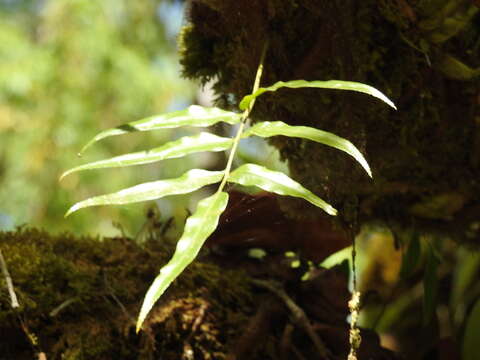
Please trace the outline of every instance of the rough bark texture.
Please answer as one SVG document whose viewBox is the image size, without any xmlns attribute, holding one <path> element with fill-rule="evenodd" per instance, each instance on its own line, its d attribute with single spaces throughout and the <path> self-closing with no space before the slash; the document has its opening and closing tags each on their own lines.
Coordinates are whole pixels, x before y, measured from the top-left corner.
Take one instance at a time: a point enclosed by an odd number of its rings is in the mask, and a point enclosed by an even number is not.
<svg viewBox="0 0 480 360">
<path fill-rule="evenodd" d="M 318 194 L 328 199 L 342 212 L 343 220 L 350 224 L 357 220 L 378 219 L 403 226 L 414 224 L 422 230 L 448 232 L 460 241 L 478 245 L 480 240 L 480 15 L 477 2 L 466 0 L 367 0 L 363 1 L 345 0 L 258 0 L 240 1 L 193 0 L 190 4 L 188 19 L 181 38 L 184 75 L 205 82 L 214 79 L 219 105 L 234 108 L 242 97 L 249 93 L 262 48 L 267 40 L 269 44 L 262 84 L 269 85 L 279 80 L 322 80 L 337 79 L 364 82 L 376 87 L 388 95 L 399 107 L 396 112 L 377 100 L 361 94 L 314 89 L 284 90 L 264 94 L 255 105 L 253 121 L 277 120 L 296 125 L 308 125 L 333 132 L 350 140 L 365 153 L 374 173 L 374 181 L 370 180 L 353 160 L 342 153 L 308 141 L 279 138 L 271 140 L 288 162 L 293 177 Z"/>
</svg>

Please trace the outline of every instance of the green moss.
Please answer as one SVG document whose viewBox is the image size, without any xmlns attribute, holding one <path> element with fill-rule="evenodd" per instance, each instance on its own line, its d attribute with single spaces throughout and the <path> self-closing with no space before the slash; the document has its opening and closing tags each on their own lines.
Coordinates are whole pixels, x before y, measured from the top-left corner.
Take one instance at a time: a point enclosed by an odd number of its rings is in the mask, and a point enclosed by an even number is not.
<svg viewBox="0 0 480 360">
<path fill-rule="evenodd" d="M 187 78 L 200 79 L 203 85 L 209 81 L 214 76 L 218 70 L 213 62 L 210 62 L 208 59 L 213 57 L 214 51 L 214 41 L 211 39 L 201 37 L 199 38 L 194 30 L 193 26 L 184 26 L 180 35 L 181 42 L 180 53 L 182 58 L 181 63 L 183 67 L 183 75 Z"/>
<path fill-rule="evenodd" d="M 0 233 L 0 247 L 7 263 L 21 307 L 16 311 L 11 309 L 5 288 L 1 288 L 0 307 L 0 332 L 18 340 L 0 341 L 0 352 L 8 354 L 18 354 L 26 351 L 32 357 L 30 339 L 37 338 L 39 342 L 34 347 L 48 354 L 49 359 L 150 359 L 170 353 L 187 339 L 194 350 L 205 354 L 205 359 L 209 358 L 209 351 L 213 349 L 218 356 L 211 359 L 221 359 L 225 354 L 227 340 L 237 334 L 253 310 L 254 301 L 247 278 L 242 272 L 222 269 L 212 264 L 194 262 L 174 283 L 146 321 L 145 330 L 140 336 L 134 334 L 135 319 L 146 291 L 162 264 L 166 263 L 173 250 L 173 242 L 168 239 L 150 239 L 143 248 L 127 238 L 104 238 L 76 237 L 70 234 L 54 236 L 40 230 L 23 228 L 15 232 Z M 191 335 L 191 327 L 203 308 L 208 308 L 208 316 L 201 323 L 203 328 Z"/>
</svg>

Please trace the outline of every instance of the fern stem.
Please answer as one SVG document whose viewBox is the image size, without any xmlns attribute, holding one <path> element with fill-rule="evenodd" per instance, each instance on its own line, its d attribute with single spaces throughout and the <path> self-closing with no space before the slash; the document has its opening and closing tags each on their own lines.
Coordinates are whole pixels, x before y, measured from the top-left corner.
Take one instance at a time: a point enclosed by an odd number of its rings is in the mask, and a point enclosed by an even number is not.
<svg viewBox="0 0 480 360">
<path fill-rule="evenodd" d="M 224 171 L 224 175 L 217 191 L 218 193 L 222 191 L 225 186 L 228 179 L 236 152 L 246 123 L 249 116 L 253 108 L 256 99 L 254 98 L 249 105 L 244 111 L 241 119 L 240 124 L 237 130 L 230 153 L 228 158 L 226 167 Z M 266 41 L 263 47 L 260 60 L 259 65 L 257 69 L 254 83 L 252 93 L 254 93 L 258 90 L 263 71 L 263 65 L 268 46 L 268 41 Z"/>
<path fill-rule="evenodd" d="M 353 285 L 352 296 L 348 304 L 349 309 L 351 316 L 350 324 L 349 337 L 350 351 L 347 360 L 357 360 L 357 353 L 361 343 L 362 339 L 360 331 L 357 324 L 359 316 L 360 308 L 361 294 L 358 290 L 357 283 L 356 255 L 356 239 L 354 230 L 351 228 L 349 233 L 351 237 L 352 243 L 352 251 L 351 255 L 352 261 L 352 267 Z"/>
</svg>

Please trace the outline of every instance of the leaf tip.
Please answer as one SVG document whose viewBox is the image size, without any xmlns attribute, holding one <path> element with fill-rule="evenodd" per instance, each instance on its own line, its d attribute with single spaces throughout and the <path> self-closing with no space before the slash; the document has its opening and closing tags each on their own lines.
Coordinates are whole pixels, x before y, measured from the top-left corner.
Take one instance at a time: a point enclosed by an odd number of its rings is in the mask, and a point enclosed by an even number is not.
<svg viewBox="0 0 480 360">
<path fill-rule="evenodd" d="M 136 334 L 138 334 L 142 329 L 143 321 L 144 320 L 139 318 L 136 325 Z"/>
<path fill-rule="evenodd" d="M 338 215 L 338 211 L 334 208 L 331 206 L 329 206 L 325 209 L 326 211 L 329 215 L 336 216 Z"/>
<path fill-rule="evenodd" d="M 395 110 L 398 110 L 396 106 L 393 101 L 390 100 L 387 96 L 380 92 L 380 96 L 378 96 L 380 99 L 384 101 L 384 102 Z"/>
<path fill-rule="evenodd" d="M 61 182 L 66 176 L 70 174 L 71 171 L 69 170 L 61 174 L 61 176 L 60 176 L 58 181 Z"/>
<path fill-rule="evenodd" d="M 87 148 L 91 145 L 87 144 L 77 153 L 77 155 L 79 158 L 83 157 L 84 154 L 87 149 Z"/>
<path fill-rule="evenodd" d="M 82 157 L 86 150 L 94 143 L 98 140 L 98 135 L 92 139 L 82 147 L 82 149 L 77 154 L 78 157 Z"/>
<path fill-rule="evenodd" d="M 360 152 L 358 157 L 354 156 L 355 159 L 357 160 L 368 175 L 371 178 L 373 178 L 372 172 L 367 160 L 366 160 Z M 355 147 L 353 150 L 353 151 L 357 152 L 358 151 Z"/>
<path fill-rule="evenodd" d="M 369 177 L 373 179 L 373 175 L 371 170 L 369 166 L 366 170 L 367 173 Z"/>
<path fill-rule="evenodd" d="M 64 218 L 66 218 L 81 208 L 82 207 L 78 206 L 78 203 L 74 205 L 65 213 Z"/>
</svg>

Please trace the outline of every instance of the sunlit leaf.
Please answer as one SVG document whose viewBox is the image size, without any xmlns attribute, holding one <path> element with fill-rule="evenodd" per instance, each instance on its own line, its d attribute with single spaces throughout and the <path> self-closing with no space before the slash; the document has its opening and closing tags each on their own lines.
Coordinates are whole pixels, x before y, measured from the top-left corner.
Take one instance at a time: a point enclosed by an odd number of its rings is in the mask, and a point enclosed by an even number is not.
<svg viewBox="0 0 480 360">
<path fill-rule="evenodd" d="M 194 136 L 183 137 L 178 140 L 170 142 L 160 147 L 150 150 L 132 153 L 119 156 L 78 166 L 65 172 L 61 177 L 61 179 L 71 173 L 83 170 L 104 168 L 121 167 L 150 163 L 162 160 L 181 157 L 195 152 L 212 151 L 221 151 L 229 149 L 232 145 L 234 139 L 221 137 L 206 132 L 202 132 Z"/>
<path fill-rule="evenodd" d="M 374 87 L 361 83 L 349 81 L 334 80 L 324 81 L 316 81 L 295 80 L 286 82 L 280 81 L 269 87 L 264 88 L 260 88 L 252 94 L 246 96 L 240 101 L 239 108 L 244 111 L 249 105 L 253 99 L 266 92 L 273 92 L 281 88 L 319 88 L 354 91 L 364 93 L 380 99 L 395 109 L 396 108 L 393 102 L 381 92 Z"/>
<path fill-rule="evenodd" d="M 141 184 L 113 193 L 94 197 L 77 203 L 70 208 L 66 214 L 66 216 L 82 208 L 101 205 L 126 204 L 139 202 L 157 199 L 165 196 L 189 193 L 198 189 L 206 185 L 218 182 L 222 179 L 224 171 L 209 171 L 198 169 L 192 169 L 187 172 L 178 178 L 151 182 Z"/>
<path fill-rule="evenodd" d="M 267 191 L 282 195 L 292 196 L 302 198 L 308 201 L 314 205 L 322 209 L 331 215 L 336 215 L 337 211 L 333 207 L 292 179 L 285 174 L 280 172 L 273 171 L 261 166 L 253 164 L 245 164 L 233 171 L 229 176 L 228 181 L 240 184 L 246 186 L 255 186 Z"/>
<path fill-rule="evenodd" d="M 228 194 L 224 192 L 220 192 L 200 201 L 195 212 L 187 219 L 182 237 L 178 241 L 175 252 L 171 260 L 161 269 L 159 274 L 154 281 L 147 292 L 137 321 L 137 332 L 139 331 L 146 317 L 155 303 L 173 281 L 196 257 L 206 239 L 211 235 L 218 225 L 219 217 L 225 209 L 228 202 Z"/>
<path fill-rule="evenodd" d="M 281 135 L 285 136 L 302 138 L 318 142 L 345 152 L 355 158 L 365 170 L 371 178 L 372 176 L 370 168 L 366 160 L 359 150 L 349 141 L 332 133 L 306 126 L 292 126 L 280 121 L 276 121 L 272 122 L 259 122 L 244 132 L 243 137 L 247 137 L 252 135 L 256 135 L 262 137 L 269 137 Z"/>
<path fill-rule="evenodd" d="M 98 134 L 84 146 L 80 153 L 81 154 L 89 147 L 96 142 L 107 137 L 133 132 L 158 130 L 159 129 L 175 128 L 184 126 L 205 127 L 213 125 L 219 122 L 225 122 L 230 124 L 234 124 L 240 121 L 241 115 L 214 107 L 210 108 L 197 105 L 192 105 L 186 109 L 151 117 L 121 125 L 117 127 L 103 131 Z"/>
<path fill-rule="evenodd" d="M 329 269 L 336 265 L 340 264 L 341 263 L 346 260 L 350 263 L 351 261 L 352 246 L 348 246 L 332 254 L 320 263 L 320 266 L 324 268 Z"/>
<path fill-rule="evenodd" d="M 479 340 L 480 318 L 480 299 L 478 299 L 475 304 L 467 320 L 463 339 L 462 360 L 477 360 L 479 352 Z"/>
<path fill-rule="evenodd" d="M 432 245 L 429 245 L 427 249 L 426 258 L 426 262 L 423 280 L 424 293 L 423 300 L 423 321 L 424 325 L 428 325 L 432 319 L 435 314 L 437 305 L 438 285 L 438 281 L 437 270 L 439 263 L 439 261 L 435 254 L 435 250 L 434 250 Z"/>
</svg>

